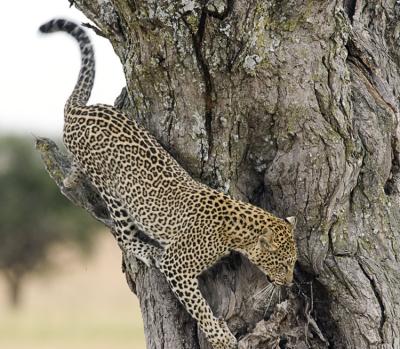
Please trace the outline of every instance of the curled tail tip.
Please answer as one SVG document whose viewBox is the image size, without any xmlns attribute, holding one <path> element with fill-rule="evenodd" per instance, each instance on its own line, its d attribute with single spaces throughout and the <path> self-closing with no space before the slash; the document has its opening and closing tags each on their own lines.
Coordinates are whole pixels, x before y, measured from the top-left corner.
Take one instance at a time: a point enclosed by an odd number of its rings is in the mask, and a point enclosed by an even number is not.
<svg viewBox="0 0 400 349">
<path fill-rule="evenodd" d="M 65 21 L 66 20 L 60 19 L 54 19 L 42 24 L 39 28 L 39 32 L 44 33 L 48 33 L 59 30 L 64 25 Z"/>
<path fill-rule="evenodd" d="M 48 33 L 49 31 L 49 22 L 47 23 L 45 23 L 41 25 L 38 29 L 39 32 L 42 33 Z"/>
<path fill-rule="evenodd" d="M 81 54 L 81 67 L 75 87 L 70 97 L 67 102 L 66 106 L 75 105 L 86 105 L 90 95 L 93 85 L 95 70 L 94 51 L 89 37 L 84 29 L 79 25 L 66 19 L 53 19 L 43 24 L 38 28 L 41 33 L 65 32 L 70 35 L 78 42 Z"/>
<path fill-rule="evenodd" d="M 49 33 L 59 31 L 65 31 L 69 33 L 71 33 L 74 29 L 78 28 L 82 30 L 79 25 L 75 23 L 65 19 L 59 18 L 55 19 L 53 19 L 43 24 L 39 27 L 39 32 L 44 33 Z"/>
</svg>

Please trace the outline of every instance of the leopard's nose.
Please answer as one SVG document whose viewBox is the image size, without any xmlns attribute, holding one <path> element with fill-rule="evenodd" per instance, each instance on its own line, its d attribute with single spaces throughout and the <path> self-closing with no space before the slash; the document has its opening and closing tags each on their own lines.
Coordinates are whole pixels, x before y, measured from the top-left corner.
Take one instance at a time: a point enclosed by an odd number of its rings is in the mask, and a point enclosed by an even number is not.
<svg viewBox="0 0 400 349">
<path fill-rule="evenodd" d="M 292 284 L 293 280 L 293 273 L 289 271 L 286 277 L 286 285 L 290 286 Z"/>
</svg>

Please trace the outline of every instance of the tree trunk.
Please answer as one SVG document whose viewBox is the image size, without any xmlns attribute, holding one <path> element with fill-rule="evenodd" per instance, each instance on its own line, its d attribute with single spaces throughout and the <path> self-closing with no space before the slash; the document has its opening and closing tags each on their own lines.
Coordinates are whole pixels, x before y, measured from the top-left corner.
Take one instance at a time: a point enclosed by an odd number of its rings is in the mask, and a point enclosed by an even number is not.
<svg viewBox="0 0 400 349">
<path fill-rule="evenodd" d="M 400 52 L 397 48 L 400 32 L 400 6 L 396 0 L 367 1 L 255 0 L 164 1 L 146 0 L 76 0 L 75 4 L 97 25 L 98 32 L 110 40 L 123 65 L 127 82 L 127 96 L 122 95 L 118 104 L 156 137 L 163 145 L 195 178 L 231 195 L 263 207 L 281 217 L 297 216 L 296 234 L 299 256 L 295 286 L 280 297 L 258 301 L 256 292 L 267 284 L 265 277 L 239 253 L 229 256 L 201 276 L 201 287 L 216 315 L 226 318 L 232 331 L 240 340 L 240 348 L 400 348 L 400 311 L 399 178 L 398 105 Z M 207 348 L 207 344 L 193 321 L 175 299 L 161 274 L 134 261 L 125 260 L 127 278 L 141 305 L 148 348 Z M 69 164 L 49 141 L 39 140 L 38 144 L 50 172 L 59 184 Z M 64 193 L 111 226 L 101 202 L 93 194 L 88 184 L 76 191 Z"/>
</svg>

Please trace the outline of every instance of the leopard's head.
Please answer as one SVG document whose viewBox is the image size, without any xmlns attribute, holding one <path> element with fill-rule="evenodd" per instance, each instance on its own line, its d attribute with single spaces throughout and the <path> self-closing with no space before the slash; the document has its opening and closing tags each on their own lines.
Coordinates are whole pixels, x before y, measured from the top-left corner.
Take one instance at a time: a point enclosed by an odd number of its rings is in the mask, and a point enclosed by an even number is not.
<svg viewBox="0 0 400 349">
<path fill-rule="evenodd" d="M 292 283 L 294 266 L 297 258 L 297 251 L 293 234 L 294 224 L 282 220 L 280 220 L 272 226 L 266 227 L 261 230 L 258 240 L 248 251 L 248 258 L 255 264 L 267 275 L 271 282 L 278 285 L 288 285 Z M 287 219 L 292 221 L 292 218 Z"/>
</svg>

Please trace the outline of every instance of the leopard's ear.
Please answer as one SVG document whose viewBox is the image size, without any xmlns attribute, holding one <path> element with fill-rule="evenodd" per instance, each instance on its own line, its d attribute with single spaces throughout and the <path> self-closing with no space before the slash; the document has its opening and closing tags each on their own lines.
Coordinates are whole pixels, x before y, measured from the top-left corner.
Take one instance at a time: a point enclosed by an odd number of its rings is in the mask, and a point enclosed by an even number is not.
<svg viewBox="0 0 400 349">
<path fill-rule="evenodd" d="M 270 230 L 265 230 L 262 235 L 259 236 L 258 242 L 262 250 L 263 249 L 272 252 L 277 250 L 278 248 L 277 244 L 275 243 L 273 238 L 274 236 L 274 232 Z"/>
<path fill-rule="evenodd" d="M 286 217 L 285 221 L 286 220 L 288 222 L 294 227 L 296 226 L 296 217 L 294 216 L 289 216 L 291 217 Z"/>
</svg>

